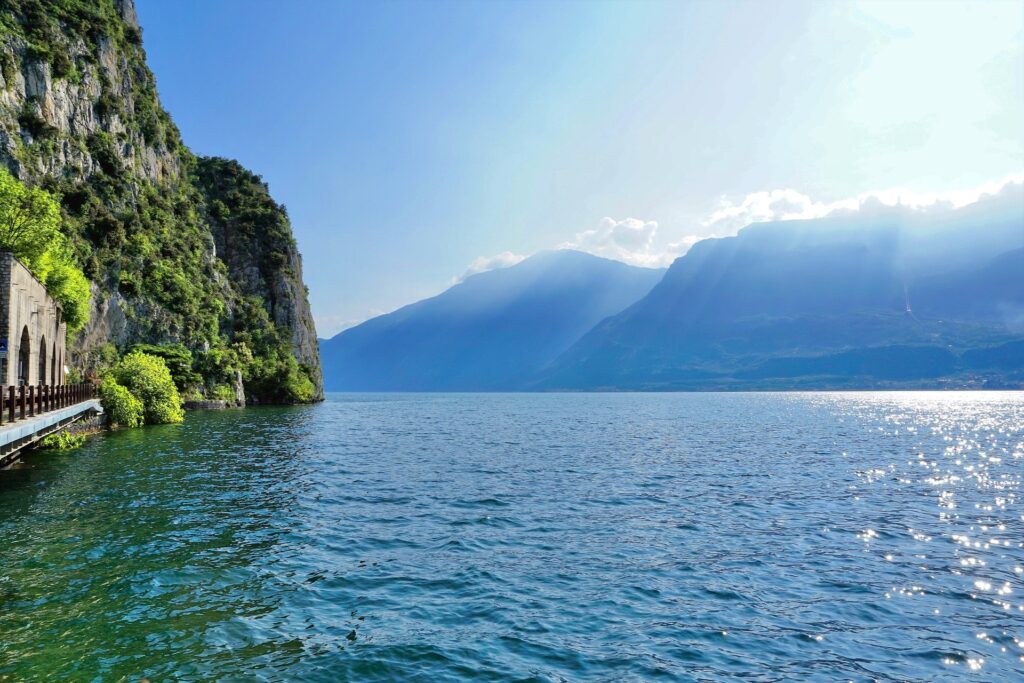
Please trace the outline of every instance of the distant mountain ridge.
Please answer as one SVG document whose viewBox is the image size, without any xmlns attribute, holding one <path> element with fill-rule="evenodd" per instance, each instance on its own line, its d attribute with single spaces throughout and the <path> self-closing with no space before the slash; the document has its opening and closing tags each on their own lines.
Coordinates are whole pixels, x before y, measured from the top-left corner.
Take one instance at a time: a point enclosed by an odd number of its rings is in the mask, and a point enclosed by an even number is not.
<svg viewBox="0 0 1024 683">
<path fill-rule="evenodd" d="M 374 319 L 321 343 L 328 390 L 495 390 L 686 390 L 974 387 L 1024 387 L 1024 186 L 1018 184 L 963 208 L 920 210 L 878 205 L 816 219 L 753 224 L 732 237 L 702 240 L 665 271 L 650 271 L 572 251 L 542 253 L 513 267 L 477 275 L 438 296 Z"/>
<path fill-rule="evenodd" d="M 619 312 L 645 295 L 659 281 L 665 270 L 641 268 L 571 250 L 541 252 L 513 266 L 473 275 L 441 294 L 368 321 L 321 342 L 321 356 L 327 390 L 374 391 L 477 391 L 522 389 L 539 372 L 602 319 Z"/>
<path fill-rule="evenodd" d="M 812 220 L 757 224 L 743 229 L 736 237 L 704 240 L 672 264 L 662 281 L 647 296 L 623 312 L 604 320 L 557 360 L 533 386 L 545 389 L 616 389 L 851 388 L 954 385 L 960 383 L 1016 386 L 1024 381 L 1024 359 L 1016 342 L 1024 338 L 1024 193 L 1021 185 L 1011 185 L 998 195 L 955 210 L 924 212 L 897 207 L 868 207 L 859 212 Z M 989 352 L 1004 359 L 1003 366 L 983 368 L 970 359 Z"/>
</svg>

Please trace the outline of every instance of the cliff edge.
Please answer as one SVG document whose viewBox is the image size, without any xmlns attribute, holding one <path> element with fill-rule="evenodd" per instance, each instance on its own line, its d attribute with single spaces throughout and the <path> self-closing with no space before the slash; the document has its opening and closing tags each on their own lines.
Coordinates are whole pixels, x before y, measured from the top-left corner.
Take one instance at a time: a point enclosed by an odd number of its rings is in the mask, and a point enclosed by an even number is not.
<svg viewBox="0 0 1024 683">
<path fill-rule="evenodd" d="M 285 209 L 274 201 L 260 178 L 232 160 L 195 157 L 183 143 L 178 130 L 159 100 L 154 77 L 147 65 L 133 0 L 3 0 L 0 4 L 0 162 L 24 183 L 43 187 L 61 200 L 64 229 L 93 288 L 93 310 L 89 326 L 70 343 L 72 368 L 86 373 L 98 368 L 109 355 L 137 344 L 178 345 L 193 354 L 197 393 L 223 393 L 240 372 L 249 402 L 291 403 L 322 399 L 323 391 L 316 335 L 302 278 L 302 264 Z"/>
</svg>

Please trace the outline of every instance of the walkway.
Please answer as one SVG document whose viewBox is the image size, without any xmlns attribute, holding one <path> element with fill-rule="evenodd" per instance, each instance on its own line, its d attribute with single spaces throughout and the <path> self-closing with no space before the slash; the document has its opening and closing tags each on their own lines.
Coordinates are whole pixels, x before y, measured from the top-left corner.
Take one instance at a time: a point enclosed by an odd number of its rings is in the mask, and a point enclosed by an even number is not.
<svg viewBox="0 0 1024 683">
<path fill-rule="evenodd" d="M 95 415 L 103 412 L 99 399 L 95 397 L 95 388 L 91 386 L 63 386 L 49 390 L 45 387 L 40 390 L 34 387 L 27 394 L 20 389 L 9 391 L 9 396 L 0 401 L 3 411 L 0 427 L 0 467 L 4 467 L 17 460 L 22 449 L 35 443 L 46 436 L 57 432 L 83 417 Z M 9 404 L 13 398 L 14 405 Z"/>
</svg>

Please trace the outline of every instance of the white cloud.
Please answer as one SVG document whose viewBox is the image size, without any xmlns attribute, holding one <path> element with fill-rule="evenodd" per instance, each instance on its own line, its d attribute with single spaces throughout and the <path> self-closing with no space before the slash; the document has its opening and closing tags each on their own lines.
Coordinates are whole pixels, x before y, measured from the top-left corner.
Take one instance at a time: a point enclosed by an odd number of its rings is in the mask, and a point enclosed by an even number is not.
<svg viewBox="0 0 1024 683">
<path fill-rule="evenodd" d="M 660 248 L 655 248 L 655 239 L 658 233 L 658 223 L 629 217 L 622 220 L 604 217 L 596 228 L 577 233 L 573 239 L 558 245 L 558 249 L 574 249 L 639 266 L 652 267 L 665 267 L 679 254 L 672 254 L 673 249 L 688 249 L 690 245 L 675 244 Z"/>
<path fill-rule="evenodd" d="M 493 256 L 486 257 L 482 256 L 477 258 L 470 264 L 462 275 L 457 278 L 453 278 L 453 284 L 460 282 L 473 275 L 492 270 L 508 267 L 516 264 L 525 259 L 526 256 L 514 253 L 509 251 L 505 251 Z"/>
<path fill-rule="evenodd" d="M 723 197 L 716 208 L 699 221 L 697 230 L 680 231 L 681 236 L 675 238 L 660 227 L 658 222 L 630 217 L 619 220 L 608 217 L 602 218 L 597 227 L 579 232 L 570 240 L 557 245 L 557 249 L 573 249 L 639 266 L 650 267 L 666 267 L 702 239 L 732 236 L 745 226 L 760 222 L 819 218 L 840 211 L 858 211 L 873 205 L 902 206 L 919 210 L 958 208 L 997 193 L 1010 183 L 1024 183 L 1024 172 L 970 189 L 941 192 L 916 192 L 902 187 L 863 193 L 855 197 L 829 202 L 818 201 L 800 191 L 790 188 L 754 192 L 737 201 Z M 516 264 L 527 257 L 511 252 L 503 252 L 494 256 L 477 258 L 460 278 L 453 278 L 452 285 L 474 274 Z"/>
<path fill-rule="evenodd" d="M 858 211 L 871 204 L 880 204 L 888 206 L 902 206 L 919 210 L 958 208 L 977 201 L 986 195 L 996 194 L 1008 184 L 1024 182 L 1024 173 L 1014 175 L 970 189 L 941 192 L 918 192 L 904 188 L 895 188 L 864 193 L 854 197 L 831 202 L 820 202 L 794 189 L 779 189 L 748 194 L 741 202 L 735 203 L 725 198 L 720 201 L 719 207 L 700 223 L 707 230 L 719 235 L 732 235 L 745 226 L 754 223 L 770 221 L 820 218 L 838 211 Z"/>
</svg>

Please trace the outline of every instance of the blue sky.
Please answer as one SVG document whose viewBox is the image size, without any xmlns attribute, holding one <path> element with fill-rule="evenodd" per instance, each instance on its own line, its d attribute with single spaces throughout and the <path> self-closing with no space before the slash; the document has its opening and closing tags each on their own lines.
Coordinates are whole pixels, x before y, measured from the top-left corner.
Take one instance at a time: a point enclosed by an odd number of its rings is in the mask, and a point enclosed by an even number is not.
<svg viewBox="0 0 1024 683">
<path fill-rule="evenodd" d="M 305 265 L 305 276 L 320 335 L 440 291 L 469 270 L 509 263 L 541 249 L 570 246 L 648 266 L 667 263 L 701 236 L 729 233 L 750 220 L 811 215 L 876 194 L 922 203 L 983 188 L 1024 172 L 1024 3 L 1016 2 L 625 2 L 376 2 L 233 0 L 137 0 L 147 51 L 162 99 L 195 152 L 236 158 L 268 180 L 274 197 L 288 206 Z"/>
</svg>

